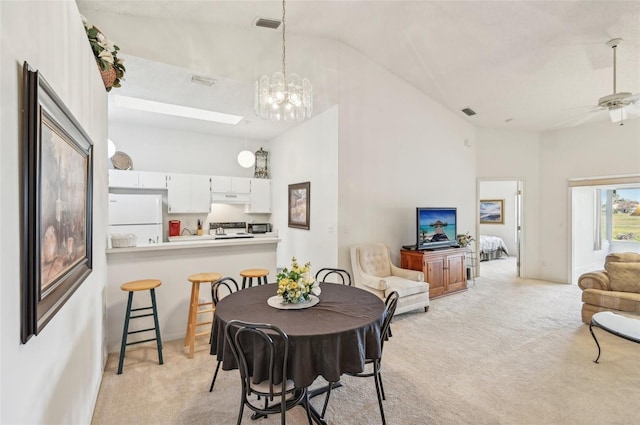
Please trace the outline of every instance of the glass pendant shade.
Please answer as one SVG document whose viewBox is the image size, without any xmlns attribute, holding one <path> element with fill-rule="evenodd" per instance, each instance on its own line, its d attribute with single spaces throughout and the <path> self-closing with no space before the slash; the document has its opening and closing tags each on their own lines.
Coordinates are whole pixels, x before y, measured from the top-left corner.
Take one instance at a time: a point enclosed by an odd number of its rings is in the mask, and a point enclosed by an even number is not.
<svg viewBox="0 0 640 425">
<path fill-rule="evenodd" d="M 255 157 L 254 155 L 251 151 L 245 150 L 239 153 L 237 157 L 238 162 L 241 167 L 245 168 L 249 168 L 253 166 L 255 162 Z"/>
<path fill-rule="evenodd" d="M 116 151 L 116 148 L 114 142 L 110 139 L 108 139 L 108 143 L 107 150 L 108 158 L 112 158 Z"/>
<path fill-rule="evenodd" d="M 301 79 L 297 74 L 291 74 L 287 76 L 286 81 L 282 72 L 276 72 L 271 79 L 266 75 L 261 76 L 259 80 L 255 82 L 255 113 L 262 118 L 277 121 L 302 120 L 311 116 L 313 110 L 312 106 L 313 102 L 313 94 L 311 82 L 306 78 Z"/>
</svg>

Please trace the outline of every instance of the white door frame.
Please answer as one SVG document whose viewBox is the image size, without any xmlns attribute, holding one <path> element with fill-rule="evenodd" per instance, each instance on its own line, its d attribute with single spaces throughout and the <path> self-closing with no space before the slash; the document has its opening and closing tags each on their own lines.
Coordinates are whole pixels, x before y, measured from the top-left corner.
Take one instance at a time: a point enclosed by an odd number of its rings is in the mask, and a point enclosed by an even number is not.
<svg viewBox="0 0 640 425">
<path fill-rule="evenodd" d="M 525 179 L 522 177 L 503 177 L 499 178 L 476 178 L 476 216 L 475 220 L 476 226 L 476 251 L 478 259 L 477 266 L 477 272 L 480 276 L 481 265 L 478 247 L 480 232 L 480 213 L 479 209 L 480 201 L 480 186 L 482 182 L 503 181 L 512 181 L 516 183 L 518 193 L 516 195 L 516 242 L 517 250 L 516 254 L 517 262 L 517 278 L 523 275 L 522 270 L 523 258 L 525 254 L 523 249 L 524 243 L 525 227 L 526 217 L 524 213 L 526 197 L 525 186 Z"/>
</svg>

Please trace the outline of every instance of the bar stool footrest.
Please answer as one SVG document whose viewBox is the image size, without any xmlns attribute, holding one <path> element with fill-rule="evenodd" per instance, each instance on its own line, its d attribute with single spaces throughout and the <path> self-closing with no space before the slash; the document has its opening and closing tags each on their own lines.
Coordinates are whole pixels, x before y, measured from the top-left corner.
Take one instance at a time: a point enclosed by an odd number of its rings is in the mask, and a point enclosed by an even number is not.
<svg viewBox="0 0 640 425">
<path fill-rule="evenodd" d="M 149 338 L 151 339 L 141 340 L 142 341 L 128 342 L 127 341 L 126 346 L 139 344 L 147 342 L 156 341 L 157 341 L 156 338 Z"/>
</svg>

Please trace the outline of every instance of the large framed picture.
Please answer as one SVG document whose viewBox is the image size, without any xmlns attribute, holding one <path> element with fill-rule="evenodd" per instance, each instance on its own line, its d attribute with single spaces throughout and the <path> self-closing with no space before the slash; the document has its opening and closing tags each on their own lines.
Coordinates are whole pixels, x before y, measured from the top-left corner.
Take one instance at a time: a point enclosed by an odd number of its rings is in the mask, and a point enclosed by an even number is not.
<svg viewBox="0 0 640 425">
<path fill-rule="evenodd" d="M 480 200 L 480 224 L 504 224 L 504 199 L 493 199 L 491 200 Z"/>
<path fill-rule="evenodd" d="M 22 181 L 21 308 L 21 340 L 24 344 L 34 335 L 38 334 L 70 297 L 92 271 L 92 143 L 87 134 L 42 76 L 25 62 L 23 68 L 23 85 L 24 89 L 23 110 Z"/>
<path fill-rule="evenodd" d="M 309 230 L 310 228 L 310 182 L 306 182 L 304 183 L 292 184 L 288 186 L 288 227 Z"/>
</svg>

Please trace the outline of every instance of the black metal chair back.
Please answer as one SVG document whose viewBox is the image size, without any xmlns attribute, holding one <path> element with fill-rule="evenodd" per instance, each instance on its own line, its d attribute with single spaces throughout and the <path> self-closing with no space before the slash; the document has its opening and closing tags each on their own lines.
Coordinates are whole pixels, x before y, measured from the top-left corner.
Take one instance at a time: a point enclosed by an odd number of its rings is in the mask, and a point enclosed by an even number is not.
<svg viewBox="0 0 640 425">
<path fill-rule="evenodd" d="M 317 282 L 324 283 L 337 283 L 345 285 L 352 286 L 352 281 L 351 276 L 349 272 L 343 269 L 333 268 L 321 268 L 316 274 L 315 278 Z"/>
<path fill-rule="evenodd" d="M 281 416 L 281 424 L 285 424 L 285 411 L 299 404 L 301 400 L 306 399 L 307 393 L 306 389 L 297 389 L 287 380 L 288 346 L 288 335 L 277 327 L 269 324 L 250 323 L 232 319 L 225 327 L 225 339 L 229 343 L 239 368 L 242 385 L 242 399 L 237 425 L 241 423 L 243 409 L 245 405 L 261 416 L 280 412 Z M 253 404 L 249 397 L 252 393 L 260 397 L 265 397 L 264 407 Z M 251 384 L 256 374 L 261 381 L 266 380 L 268 385 L 261 385 L 261 389 L 257 389 L 255 384 Z M 281 397 L 275 404 L 269 405 L 267 401 L 273 401 L 274 397 Z M 253 364 L 261 368 L 261 372 L 254 371 Z M 310 423 L 309 411 L 307 407 L 307 415 Z M 292 397 L 286 398 L 291 393 Z"/>
<path fill-rule="evenodd" d="M 211 283 L 211 295 L 214 306 L 216 306 L 221 299 L 230 294 L 239 290 L 239 287 L 235 279 L 227 276 Z M 219 359 L 217 362 L 215 371 L 211 383 L 209 392 L 212 392 L 220 369 L 221 362 Z M 212 322 L 210 344 L 213 343 L 213 332 L 216 325 L 215 316 Z"/>
<path fill-rule="evenodd" d="M 231 277 L 225 277 L 217 281 L 211 283 L 211 292 L 212 300 L 215 306 L 225 296 L 235 292 L 239 291 L 239 286 L 235 279 Z"/>
<path fill-rule="evenodd" d="M 381 331 L 381 349 L 382 349 L 386 340 L 388 340 L 391 335 L 390 325 L 396 310 L 398 301 L 399 299 L 399 295 L 397 291 L 392 291 L 387 297 L 385 301 L 386 309 L 386 314 Z"/>
</svg>

